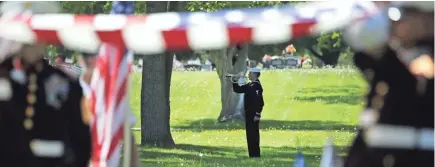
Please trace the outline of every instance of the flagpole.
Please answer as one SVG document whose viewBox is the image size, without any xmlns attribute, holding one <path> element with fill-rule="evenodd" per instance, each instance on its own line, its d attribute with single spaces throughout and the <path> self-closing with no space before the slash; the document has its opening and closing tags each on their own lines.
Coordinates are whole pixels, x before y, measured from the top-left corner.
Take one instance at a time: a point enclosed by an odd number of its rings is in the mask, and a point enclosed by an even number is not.
<svg viewBox="0 0 435 167">
<path fill-rule="evenodd" d="M 128 112 L 124 112 L 126 113 L 124 123 L 124 151 L 123 166 L 126 167 L 130 167 L 131 157 L 131 136 L 130 132 L 129 117 Z"/>
<path fill-rule="evenodd" d="M 130 117 L 131 111 L 129 107 L 128 110 L 124 112 L 125 116 L 124 123 L 124 149 L 123 167 L 130 167 L 131 165 L 131 156 L 132 150 L 131 152 L 132 144 L 131 142 L 132 138 L 130 124 Z M 127 77 L 127 83 L 128 81 L 126 92 L 127 90 L 126 97 L 128 99 L 130 99 L 130 94 L 131 78 L 130 71 Z M 132 62 L 131 52 L 128 52 L 127 55 L 123 55 L 126 56 L 127 56 L 128 64 L 128 70 L 131 70 L 130 64 L 132 63 L 131 60 Z M 123 50 L 119 50 L 121 54 L 122 52 L 123 54 Z"/>
<path fill-rule="evenodd" d="M 125 117 L 124 126 L 124 154 L 123 163 L 123 167 L 130 167 L 131 157 L 131 138 L 129 121 L 129 117 L 128 113 L 130 112 L 124 112 L 126 113 Z"/>
</svg>

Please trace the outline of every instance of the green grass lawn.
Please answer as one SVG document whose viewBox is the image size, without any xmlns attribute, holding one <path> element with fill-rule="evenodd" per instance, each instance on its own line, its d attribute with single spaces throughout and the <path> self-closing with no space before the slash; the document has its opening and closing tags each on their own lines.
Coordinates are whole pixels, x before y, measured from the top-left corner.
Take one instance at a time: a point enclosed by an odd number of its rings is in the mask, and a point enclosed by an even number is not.
<svg viewBox="0 0 435 167">
<path fill-rule="evenodd" d="M 278 71 L 266 71 L 262 74 L 261 79 L 264 90 L 265 105 L 260 123 L 261 147 L 262 159 L 247 159 L 247 150 L 244 127 L 242 123 L 215 123 L 220 111 L 220 85 L 216 72 L 173 72 L 171 92 L 171 120 L 172 134 L 177 146 L 171 149 L 151 148 L 141 148 L 142 166 L 214 166 L 218 167 L 263 166 L 271 167 L 286 166 L 292 166 L 297 148 L 301 148 L 304 154 L 307 167 L 315 167 L 319 165 L 322 150 L 327 137 L 332 137 L 339 153 L 344 155 L 354 136 L 359 113 L 363 103 L 362 96 L 365 92 L 367 86 L 357 71 L 346 69 L 304 69 L 302 70 Z M 140 99 L 141 73 L 134 73 L 132 89 L 138 91 L 132 91 L 132 104 L 134 111 L 139 119 L 140 113 Z M 140 142 L 140 132 L 135 132 L 137 141 Z M 140 127 L 139 122 L 135 127 Z"/>
</svg>

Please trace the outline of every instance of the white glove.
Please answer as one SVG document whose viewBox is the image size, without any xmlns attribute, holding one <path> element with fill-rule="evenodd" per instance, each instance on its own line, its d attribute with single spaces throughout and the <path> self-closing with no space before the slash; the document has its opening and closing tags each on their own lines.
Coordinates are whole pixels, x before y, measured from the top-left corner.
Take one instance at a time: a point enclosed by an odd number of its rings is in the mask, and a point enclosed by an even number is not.
<svg viewBox="0 0 435 167">
<path fill-rule="evenodd" d="M 260 116 L 255 116 L 254 119 L 254 121 L 259 121 L 260 120 Z"/>
<path fill-rule="evenodd" d="M 233 76 L 230 78 L 233 83 L 237 83 L 240 77 L 238 76 Z"/>
</svg>

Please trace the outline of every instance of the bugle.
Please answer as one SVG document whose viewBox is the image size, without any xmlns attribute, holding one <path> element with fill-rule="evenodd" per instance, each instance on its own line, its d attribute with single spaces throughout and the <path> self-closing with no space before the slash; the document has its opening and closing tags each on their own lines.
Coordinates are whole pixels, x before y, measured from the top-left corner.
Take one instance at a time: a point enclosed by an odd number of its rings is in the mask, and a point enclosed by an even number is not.
<svg viewBox="0 0 435 167">
<path fill-rule="evenodd" d="M 249 78 L 245 76 L 241 76 L 232 74 L 228 74 L 224 77 L 230 78 L 230 81 L 234 83 L 238 83 L 239 79 L 242 78 L 246 80 L 247 79 Z"/>
</svg>

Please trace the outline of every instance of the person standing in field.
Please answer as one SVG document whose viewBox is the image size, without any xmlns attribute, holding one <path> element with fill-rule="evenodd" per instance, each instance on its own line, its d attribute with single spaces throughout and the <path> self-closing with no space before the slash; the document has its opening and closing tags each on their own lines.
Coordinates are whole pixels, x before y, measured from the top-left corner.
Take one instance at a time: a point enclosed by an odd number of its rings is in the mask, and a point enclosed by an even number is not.
<svg viewBox="0 0 435 167">
<path fill-rule="evenodd" d="M 260 158 L 260 146 L 259 123 L 261 114 L 264 104 L 263 98 L 262 93 L 263 95 L 263 89 L 259 80 L 260 74 L 260 69 L 256 68 L 251 68 L 249 74 L 250 83 L 240 86 L 237 82 L 239 79 L 239 77 L 232 77 L 233 83 L 233 88 L 234 92 L 239 93 L 244 93 L 245 122 L 246 134 L 249 156 L 249 157 L 254 158 Z"/>
<path fill-rule="evenodd" d="M 90 107 L 88 103 L 90 98 L 91 98 L 91 89 L 90 85 L 95 67 L 96 67 L 96 60 L 97 56 L 96 54 L 82 53 L 80 57 L 79 58 L 79 62 L 82 68 L 82 74 L 80 77 L 79 81 L 83 91 L 85 98 L 82 102 L 82 106 L 85 106 L 84 110 L 89 114 L 88 117 L 90 117 Z M 131 162 L 132 167 L 138 167 L 140 166 L 139 157 L 137 146 L 135 143 L 134 135 L 132 133 L 131 141 L 132 145 L 131 146 Z M 130 116 L 129 120 L 132 127 L 133 127 L 136 122 L 136 119 L 134 115 L 133 115 L 130 110 Z"/>
</svg>

